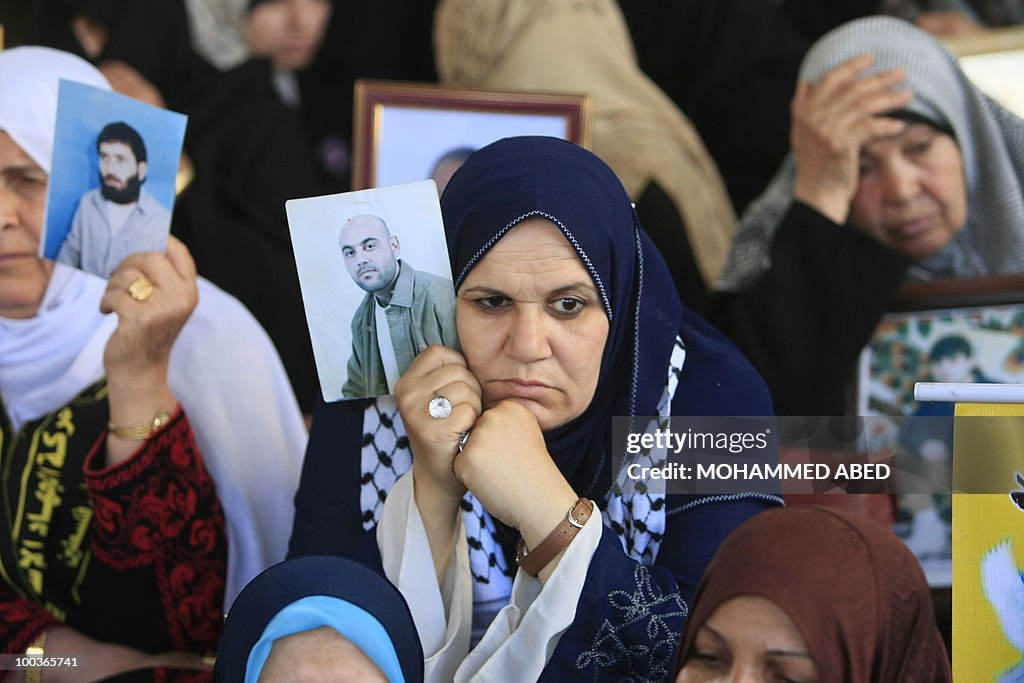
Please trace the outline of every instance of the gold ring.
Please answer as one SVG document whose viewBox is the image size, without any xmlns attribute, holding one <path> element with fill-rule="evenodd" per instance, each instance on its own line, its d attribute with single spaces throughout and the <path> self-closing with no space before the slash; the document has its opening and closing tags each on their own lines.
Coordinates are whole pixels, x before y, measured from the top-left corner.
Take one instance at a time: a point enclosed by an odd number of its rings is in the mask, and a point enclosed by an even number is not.
<svg viewBox="0 0 1024 683">
<path fill-rule="evenodd" d="M 155 285 L 146 275 L 141 275 L 128 285 L 128 292 L 133 300 L 141 302 L 148 300 L 156 289 Z"/>
</svg>

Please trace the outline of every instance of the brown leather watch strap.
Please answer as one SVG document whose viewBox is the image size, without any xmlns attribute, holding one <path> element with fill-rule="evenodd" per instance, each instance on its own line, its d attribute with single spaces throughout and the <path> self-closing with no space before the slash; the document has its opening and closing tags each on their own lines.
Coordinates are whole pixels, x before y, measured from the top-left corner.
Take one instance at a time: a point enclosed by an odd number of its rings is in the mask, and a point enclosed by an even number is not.
<svg viewBox="0 0 1024 683">
<path fill-rule="evenodd" d="M 536 577 L 563 549 L 567 547 L 575 536 L 593 514 L 594 503 L 587 498 L 580 498 L 567 512 L 565 516 L 558 525 L 534 550 L 527 550 L 524 540 L 520 539 L 517 549 L 516 560 L 519 567 L 532 576 Z"/>
</svg>

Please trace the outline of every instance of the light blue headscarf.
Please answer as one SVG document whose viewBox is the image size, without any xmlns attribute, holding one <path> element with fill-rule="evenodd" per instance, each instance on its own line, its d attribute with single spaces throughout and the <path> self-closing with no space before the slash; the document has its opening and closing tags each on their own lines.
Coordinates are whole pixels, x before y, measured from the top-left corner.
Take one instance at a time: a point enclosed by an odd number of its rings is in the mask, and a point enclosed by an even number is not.
<svg viewBox="0 0 1024 683">
<path fill-rule="evenodd" d="M 266 626 L 261 637 L 250 651 L 245 674 L 245 683 L 256 683 L 274 644 L 277 639 L 327 626 L 332 628 L 359 648 L 381 669 L 391 683 L 405 683 L 397 652 L 384 626 L 372 614 L 357 606 L 339 598 L 319 595 L 300 598 L 282 609 Z"/>
</svg>

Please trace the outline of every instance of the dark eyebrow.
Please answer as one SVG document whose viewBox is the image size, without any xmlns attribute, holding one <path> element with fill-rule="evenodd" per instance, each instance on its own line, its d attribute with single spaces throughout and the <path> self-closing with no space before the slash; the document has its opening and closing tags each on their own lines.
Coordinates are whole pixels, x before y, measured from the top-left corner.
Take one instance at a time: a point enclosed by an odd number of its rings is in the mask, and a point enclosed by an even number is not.
<svg viewBox="0 0 1024 683">
<path fill-rule="evenodd" d="M 547 293 L 546 297 L 556 297 L 575 294 L 581 296 L 597 297 L 597 290 L 590 282 L 578 282 L 559 287 Z M 507 296 L 506 292 L 496 288 L 479 285 L 477 286 L 469 287 L 462 290 L 463 295 L 471 292 L 476 295 L 493 296 Z"/>
<path fill-rule="evenodd" d="M 725 642 L 726 639 L 718 632 L 710 626 L 705 624 L 699 628 L 708 632 L 720 641 Z"/>
<path fill-rule="evenodd" d="M 40 174 L 45 177 L 47 176 L 46 172 L 41 168 L 33 164 L 24 164 L 22 165 L 8 166 L 0 168 L 0 173 L 6 176 L 23 176 Z"/>
<path fill-rule="evenodd" d="M 381 241 L 380 238 L 371 236 L 364 239 L 358 243 L 358 246 L 365 246 L 368 242 L 373 241 Z M 349 244 L 345 244 L 341 245 L 341 250 L 350 249 L 354 249 L 354 246 Z"/>
<path fill-rule="evenodd" d="M 573 294 L 596 297 L 597 291 L 595 287 L 589 282 L 580 282 L 564 286 L 551 291 L 548 296 L 559 296 L 569 294 Z"/>
<path fill-rule="evenodd" d="M 777 650 L 769 650 L 765 652 L 767 656 L 776 657 L 797 657 L 811 659 L 809 652 L 799 651 Z M 700 627 L 708 632 L 720 641 L 727 642 L 725 638 L 711 626 L 705 624 Z"/>
<path fill-rule="evenodd" d="M 793 657 L 811 659 L 811 655 L 807 652 L 799 651 L 773 650 L 768 650 L 765 655 L 772 657 Z"/>
</svg>

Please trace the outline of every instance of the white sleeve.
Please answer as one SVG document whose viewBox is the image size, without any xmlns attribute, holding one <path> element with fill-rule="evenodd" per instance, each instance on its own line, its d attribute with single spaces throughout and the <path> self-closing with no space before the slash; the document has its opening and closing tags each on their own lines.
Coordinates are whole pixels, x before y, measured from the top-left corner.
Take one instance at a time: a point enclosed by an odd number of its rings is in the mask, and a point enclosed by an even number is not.
<svg viewBox="0 0 1024 683">
<path fill-rule="evenodd" d="M 411 470 L 399 478 L 388 493 L 377 529 L 377 540 L 385 575 L 399 590 L 409 605 L 421 642 L 425 658 L 425 680 L 429 683 L 450 683 L 469 650 L 472 621 L 472 584 L 467 543 L 461 515 L 457 517 L 456 541 L 443 584 L 438 586 L 433 560 L 425 528 L 414 498 L 413 476 Z"/>
<path fill-rule="evenodd" d="M 515 672 L 515 680 L 537 680 L 553 653 L 562 635 L 573 622 L 591 561 L 600 541 L 602 530 L 601 513 L 595 506 L 594 514 L 573 540 L 546 584 L 520 570 L 516 574 L 510 603 L 500 611 L 480 642 L 465 659 L 454 677 L 455 683 L 471 682 L 508 681 L 509 672 Z"/>
<path fill-rule="evenodd" d="M 294 518 L 294 498 L 298 485 L 307 436 L 302 416 L 280 358 L 265 331 L 241 303 L 206 280 L 198 278 L 199 303 L 173 345 L 167 381 L 193 427 L 204 465 L 214 480 L 225 517 L 228 540 L 228 559 L 225 596 L 226 612 L 239 591 L 261 571 L 285 558 Z"/>
</svg>

